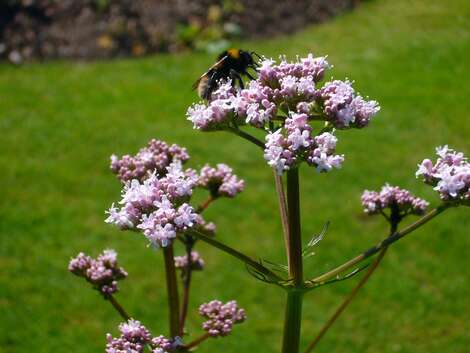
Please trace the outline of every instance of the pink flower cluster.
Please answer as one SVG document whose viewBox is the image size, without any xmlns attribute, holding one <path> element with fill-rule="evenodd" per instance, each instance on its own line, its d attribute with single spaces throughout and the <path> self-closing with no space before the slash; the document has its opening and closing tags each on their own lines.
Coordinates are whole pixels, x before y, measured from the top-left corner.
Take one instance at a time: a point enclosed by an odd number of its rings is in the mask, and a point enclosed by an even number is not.
<svg viewBox="0 0 470 353">
<path fill-rule="evenodd" d="M 124 185 L 118 207 L 114 203 L 107 212 L 108 216 L 104 222 L 112 224 L 123 230 L 140 230 L 154 247 L 166 247 L 177 235 L 191 228 L 198 228 L 205 233 L 211 235 L 215 234 L 215 224 L 206 222 L 189 203 L 195 187 L 207 188 L 211 193 L 212 197 L 226 196 L 233 197 L 244 189 L 244 181 L 238 178 L 226 164 L 218 164 L 216 169 L 206 165 L 199 173 L 192 169 L 183 169 L 183 162 L 189 158 L 186 149 L 174 145 L 169 147 L 165 142 L 153 140 L 136 155 L 135 159 L 144 160 L 144 156 L 147 152 L 154 157 L 146 159 L 154 161 L 149 164 L 141 164 L 145 167 L 158 169 L 146 169 L 145 176 L 141 170 L 137 175 L 130 172 L 127 168 L 116 169 Z M 137 178 L 130 180 L 126 179 L 132 176 Z M 164 172 L 158 168 L 164 167 Z M 160 164 L 155 164 L 157 159 Z"/>
<path fill-rule="evenodd" d="M 340 168 L 345 156 L 334 154 L 336 147 L 337 139 L 333 134 L 326 132 L 316 136 L 311 136 L 312 129 L 308 122 L 308 116 L 303 113 L 293 113 L 285 122 L 284 132 L 280 129 L 267 135 L 264 156 L 270 166 L 274 168 L 280 176 L 285 171 L 305 161 L 310 165 L 316 167 L 317 171 L 322 172 L 327 172 L 334 168 Z"/>
<path fill-rule="evenodd" d="M 136 320 L 131 319 L 127 322 L 119 325 L 120 336 L 114 339 L 111 334 L 107 334 L 106 338 L 107 340 L 106 353 L 143 353 L 145 346 L 149 346 L 151 353 L 168 353 L 175 352 L 179 344 L 179 340 L 172 341 L 169 339 L 162 336 L 152 337 L 148 329 Z"/>
<path fill-rule="evenodd" d="M 352 86 L 350 81 L 345 81 L 335 80 L 326 83 L 319 91 L 318 101 L 320 105 L 323 105 L 323 111 L 326 115 L 330 123 L 337 128 L 342 129 L 353 127 L 362 128 L 368 125 L 371 118 L 381 109 L 376 101 L 365 101 L 361 96 L 356 94 Z"/>
<path fill-rule="evenodd" d="M 190 158 L 185 148 L 183 148 L 175 144 L 169 145 L 163 141 L 152 139 L 147 146 L 141 149 L 135 156 L 125 155 L 120 159 L 116 155 L 112 155 L 110 168 L 117 176 L 119 180 L 123 183 L 130 180 L 137 179 L 141 181 L 149 176 L 149 174 L 155 171 L 160 175 L 165 174 L 166 173 L 166 169 L 173 161 L 178 160 L 184 163 Z"/>
<path fill-rule="evenodd" d="M 168 166 L 166 175 L 160 179 L 155 173 L 142 182 L 135 179 L 125 184 L 122 194 L 121 209 L 113 205 L 108 212 L 109 216 L 105 222 L 117 225 L 120 229 L 140 229 L 154 247 L 166 247 L 178 233 L 203 223 L 202 219 L 186 201 L 188 200 L 197 184 L 198 176 L 193 170 L 183 171 L 181 161 L 175 161 Z"/>
<path fill-rule="evenodd" d="M 78 276 L 83 277 L 89 282 L 99 291 L 104 295 L 109 295 L 118 291 L 117 281 L 127 277 L 127 273 L 123 268 L 118 266 L 117 261 L 117 253 L 113 250 L 104 250 L 95 260 L 81 252 L 76 257 L 71 259 L 68 267 L 69 271 Z"/>
<path fill-rule="evenodd" d="M 218 300 L 214 300 L 210 302 L 203 304 L 199 308 L 199 313 L 208 320 L 203 323 L 203 329 L 207 331 L 211 337 L 223 336 L 227 336 L 231 331 L 234 324 L 241 323 L 246 319 L 246 315 L 244 309 L 239 308 L 236 301 L 230 301 L 225 304 Z"/>
<path fill-rule="evenodd" d="M 429 205 L 429 203 L 423 199 L 413 196 L 408 190 L 402 189 L 396 186 L 391 186 L 387 184 L 381 188 L 380 192 L 365 190 L 362 195 L 361 200 L 365 212 L 370 215 L 377 214 L 386 209 L 390 209 L 393 207 L 397 207 L 397 211 L 399 211 L 401 216 L 408 214 L 413 214 L 420 215 L 424 213 Z"/>
<path fill-rule="evenodd" d="M 237 129 L 246 124 L 268 131 L 266 138 L 265 159 L 280 173 L 303 161 L 315 167 L 320 171 L 328 171 L 335 167 L 339 167 L 343 161 L 343 156 L 333 155 L 336 139 L 330 133 L 333 128 L 361 128 L 367 126 L 370 120 L 380 109 L 377 102 L 365 100 L 355 92 L 349 81 L 330 81 L 322 87 L 316 87 L 323 78 L 326 69 L 330 67 L 325 57 L 314 57 L 310 54 L 305 58 L 298 58 L 293 62 L 288 62 L 283 58 L 279 64 L 267 59 L 261 62 L 258 71 L 258 78 L 249 82 L 245 89 L 237 90 L 228 82 L 221 82 L 219 87 L 214 93 L 210 101 L 192 105 L 187 112 L 187 117 L 196 128 L 204 131 Z M 324 131 L 312 132 L 311 122 L 321 120 L 329 123 Z"/>
<path fill-rule="evenodd" d="M 418 169 L 416 173 L 417 178 L 421 176 L 426 183 L 434 186 L 434 190 L 438 191 L 442 200 L 447 201 L 455 201 L 464 203 L 470 206 L 470 164 L 462 152 L 457 152 L 445 145 L 441 147 L 436 148 L 436 153 L 438 157 L 434 164 L 429 158 L 424 160 L 418 165 Z"/>
<path fill-rule="evenodd" d="M 188 109 L 187 118 L 193 123 L 195 128 L 207 131 L 225 129 L 235 122 L 239 125 L 248 124 L 260 128 L 264 127 L 277 116 L 278 112 L 287 107 L 295 109 L 298 102 L 313 102 L 317 91 L 314 85 L 321 80 L 325 71 L 329 66 L 324 57 L 315 58 L 311 54 L 306 58 L 299 59 L 295 62 L 288 62 L 284 59 L 277 66 L 273 60 L 264 60 L 260 65 L 258 79 L 251 81 L 246 89 L 239 91 L 234 90 L 230 82 L 221 83 L 218 89 L 213 94 L 211 100 L 208 104 L 203 103 L 195 104 Z"/>
<path fill-rule="evenodd" d="M 244 189 L 244 181 L 238 178 L 233 172 L 232 168 L 231 168 L 225 164 L 218 164 L 215 168 L 206 164 L 201 170 L 198 183 L 200 186 L 210 191 L 211 196 L 215 198 L 223 196 L 233 198 Z"/>
<path fill-rule="evenodd" d="M 205 264 L 204 261 L 198 252 L 193 250 L 192 252 L 191 250 L 191 255 L 190 264 L 191 270 L 201 270 L 203 269 Z M 175 263 L 175 267 L 184 271 L 186 271 L 188 266 L 188 254 L 181 256 L 175 256 L 174 259 Z"/>
</svg>

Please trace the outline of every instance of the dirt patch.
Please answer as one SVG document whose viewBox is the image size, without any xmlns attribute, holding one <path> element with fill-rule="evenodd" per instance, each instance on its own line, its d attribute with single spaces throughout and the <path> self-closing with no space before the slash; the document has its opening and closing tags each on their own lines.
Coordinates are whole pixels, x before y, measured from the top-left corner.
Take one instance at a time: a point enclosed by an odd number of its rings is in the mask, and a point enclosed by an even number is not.
<svg viewBox="0 0 470 353">
<path fill-rule="evenodd" d="M 295 0 L 289 1 L 255 0 L 225 0 L 221 1 L 207 0 L 70 0 L 6 0 L 0 6 L 0 58 L 7 59 L 16 64 L 33 59 L 56 58 L 76 58 L 83 59 L 106 58 L 125 56 L 139 56 L 156 52 L 173 52 L 188 48 L 217 51 L 228 45 L 230 40 L 236 37 L 269 37 L 293 32 L 308 24 L 321 22 L 338 14 L 353 8 L 359 0 Z"/>
</svg>

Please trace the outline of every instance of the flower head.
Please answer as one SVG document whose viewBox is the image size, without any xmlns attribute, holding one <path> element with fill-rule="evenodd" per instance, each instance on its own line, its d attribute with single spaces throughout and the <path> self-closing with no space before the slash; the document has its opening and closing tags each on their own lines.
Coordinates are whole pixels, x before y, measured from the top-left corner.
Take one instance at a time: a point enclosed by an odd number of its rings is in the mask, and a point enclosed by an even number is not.
<svg viewBox="0 0 470 353">
<path fill-rule="evenodd" d="M 209 101 L 196 104 L 189 108 L 187 114 L 189 120 L 193 122 L 194 127 L 203 131 L 216 130 L 229 130 L 238 129 L 244 125 L 249 125 L 267 131 L 264 156 L 269 166 L 273 167 L 279 175 L 305 161 L 322 173 L 340 167 L 344 159 L 343 155 L 335 155 L 331 148 L 327 153 L 322 144 L 327 132 L 332 137 L 333 128 L 364 128 L 380 108 L 377 102 L 366 100 L 355 92 L 349 81 L 330 81 L 321 88 L 320 83 L 326 70 L 331 68 L 325 57 L 314 57 L 311 53 L 308 56 L 289 62 L 284 58 L 278 63 L 271 59 L 262 59 L 258 71 L 258 78 L 249 82 L 246 88 L 237 90 L 228 82 L 222 84 Z M 311 124 L 315 121 L 323 121 L 327 123 L 323 131 L 316 131 Z M 336 145 L 336 137 L 330 138 Z"/>
<path fill-rule="evenodd" d="M 112 155 L 110 168 L 117 176 L 120 181 L 124 183 L 131 180 L 136 179 L 141 181 L 147 178 L 150 174 L 155 172 L 161 175 L 166 173 L 166 168 L 173 162 L 177 160 L 183 163 L 189 159 L 189 156 L 185 148 L 183 148 L 175 144 L 169 146 L 166 142 L 159 140 L 153 139 L 134 156 L 129 155 L 125 155 L 119 159 L 116 155 Z"/>
<path fill-rule="evenodd" d="M 429 158 L 424 160 L 418 165 L 418 169 L 416 173 L 416 177 L 422 177 L 425 183 L 434 186 L 434 190 L 438 191 L 440 198 L 444 201 L 452 201 L 470 205 L 470 164 L 462 152 L 457 152 L 447 146 L 440 147 L 436 148 L 436 153 L 438 157 L 434 164 Z"/>
<path fill-rule="evenodd" d="M 201 271 L 204 267 L 204 261 L 197 251 L 193 250 L 189 259 L 190 261 L 190 268 L 192 271 L 197 270 Z M 174 257 L 175 265 L 176 268 L 182 270 L 182 271 L 186 271 L 188 267 L 188 254 L 181 256 L 176 256 Z"/>
<path fill-rule="evenodd" d="M 231 168 L 225 164 L 219 163 L 215 168 L 206 164 L 201 170 L 198 182 L 198 185 L 209 190 L 213 198 L 224 196 L 232 198 L 242 191 L 244 188 L 244 181 L 236 176 Z"/>
<path fill-rule="evenodd" d="M 318 101 L 323 107 L 323 111 L 331 123 L 337 128 L 345 129 L 351 127 L 361 128 L 367 126 L 370 120 L 380 109 L 379 104 L 375 101 L 366 101 L 360 96 L 356 94 L 350 81 L 346 81 L 334 80 L 326 83 L 319 92 L 318 97 Z"/>
<path fill-rule="evenodd" d="M 181 161 L 177 160 L 166 167 L 166 173 L 161 177 L 155 173 L 150 174 L 145 180 L 141 181 L 134 179 L 125 183 L 122 193 L 122 198 L 119 203 L 123 206 L 119 209 L 113 205 L 108 212 L 109 216 L 105 222 L 117 225 L 121 229 L 132 229 L 141 230 L 145 236 L 154 247 L 167 247 L 178 233 L 201 224 L 203 220 L 186 201 L 191 197 L 193 189 L 198 185 L 198 175 L 191 169 L 184 170 Z"/>
<path fill-rule="evenodd" d="M 81 252 L 76 257 L 71 259 L 68 267 L 69 271 L 78 276 L 83 277 L 105 296 L 112 294 L 118 291 L 118 281 L 127 277 L 127 273 L 123 268 L 118 266 L 117 259 L 117 253 L 113 250 L 105 250 L 95 259 Z"/>
<path fill-rule="evenodd" d="M 203 304 L 199 307 L 199 314 L 208 319 L 208 320 L 203 323 L 203 329 L 207 331 L 212 337 L 225 336 L 230 333 L 234 324 L 241 323 L 246 319 L 246 315 L 244 309 L 239 308 L 236 301 L 230 301 L 225 304 L 218 300 L 214 300 L 210 302 Z"/>
<path fill-rule="evenodd" d="M 119 325 L 120 337 L 113 338 L 111 334 L 107 334 L 106 338 L 107 340 L 106 353 L 143 353 L 146 346 L 148 346 L 152 353 L 171 353 L 176 351 L 178 346 L 180 343 L 178 338 L 172 340 L 162 336 L 153 337 L 147 328 L 138 321 L 133 319 L 131 319 L 126 322 Z"/>
<path fill-rule="evenodd" d="M 413 196 L 408 190 L 402 189 L 396 186 L 391 186 L 387 184 L 382 187 L 380 192 L 365 190 L 362 195 L 361 199 L 364 210 L 368 215 L 377 214 L 387 209 L 395 208 L 395 211 L 399 212 L 399 217 L 409 214 L 413 214 L 420 215 L 424 213 L 429 205 L 429 203 L 423 199 Z"/>
</svg>

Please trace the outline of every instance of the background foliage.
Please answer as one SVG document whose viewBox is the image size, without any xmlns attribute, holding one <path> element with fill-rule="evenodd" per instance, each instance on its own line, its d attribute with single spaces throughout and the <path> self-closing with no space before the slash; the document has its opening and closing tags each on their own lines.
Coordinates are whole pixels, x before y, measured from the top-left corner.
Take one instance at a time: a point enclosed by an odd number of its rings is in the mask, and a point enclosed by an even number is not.
<svg viewBox="0 0 470 353">
<path fill-rule="evenodd" d="M 233 136 L 220 133 L 206 134 L 193 131 L 184 117 L 187 106 L 196 99 L 189 86 L 214 58 L 203 54 L 185 54 L 86 64 L 55 62 L 18 68 L 0 65 L 0 178 L 3 194 L 0 200 L 0 352 L 103 352 L 105 332 L 115 332 L 120 317 L 87 284 L 66 272 L 67 260 L 81 250 L 95 255 L 104 247 L 115 248 L 130 275 L 118 296 L 128 310 L 156 333 L 167 332 L 166 305 L 161 253 L 148 250 L 142 237 L 120 232 L 103 223 L 105 209 L 118 197 L 120 186 L 108 169 L 109 154 L 135 152 L 153 136 L 188 146 L 194 167 L 207 162 L 228 162 L 247 183 L 247 190 L 235 200 L 221 200 L 209 209 L 207 218 L 217 223 L 221 240 L 247 252 L 276 261 L 283 261 L 282 240 L 272 177 L 258 150 Z M 369 2 L 354 12 L 292 36 L 266 41 L 239 43 L 243 47 L 269 56 L 305 54 L 312 51 L 318 55 L 328 54 L 336 77 L 354 79 L 360 92 L 380 101 L 383 110 L 369 128 L 340 134 L 338 150 L 347 154 L 343 170 L 320 176 L 311 169 L 302 169 L 303 239 L 320 230 L 326 220 L 331 221 L 330 230 L 306 268 L 306 274 L 315 275 L 379 240 L 387 232 L 385 223 L 362 216 L 359 197 L 364 188 L 378 188 L 385 181 L 411 189 L 437 204 L 437 196 L 413 177 L 417 162 L 433 153 L 434 146 L 447 143 L 469 155 L 470 67 L 470 4 L 463 0 L 413 2 L 401 0 Z M 393 247 L 377 274 L 318 348 L 318 352 L 458 352 L 466 352 L 470 343 L 468 312 L 470 306 L 468 208 L 449 212 Z M 202 244 L 198 247 L 208 263 L 204 275 L 197 272 L 191 307 L 212 298 L 235 299 L 248 310 L 249 320 L 226 339 L 211 341 L 197 352 L 248 352 L 255 347 L 264 353 L 278 352 L 284 294 L 252 279 L 238 262 Z M 352 280 L 311 292 L 304 303 L 303 345 L 307 343 L 353 284 Z M 200 319 L 194 314 L 189 319 L 191 333 L 198 334 Z"/>
</svg>

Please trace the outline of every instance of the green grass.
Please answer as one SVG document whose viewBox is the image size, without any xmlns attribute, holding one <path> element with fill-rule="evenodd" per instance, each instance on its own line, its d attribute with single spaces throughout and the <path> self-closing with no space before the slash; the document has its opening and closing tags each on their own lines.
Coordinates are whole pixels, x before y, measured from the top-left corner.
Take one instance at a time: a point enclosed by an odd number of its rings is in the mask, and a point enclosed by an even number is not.
<svg viewBox="0 0 470 353">
<path fill-rule="evenodd" d="M 205 54 L 159 55 L 143 59 L 88 63 L 49 62 L 16 68 L 5 64 L 0 65 L 0 178 L 2 189 L 0 207 L 0 352 L 103 352 L 105 332 L 115 332 L 120 317 L 85 282 L 67 273 L 67 260 L 81 250 L 95 255 L 104 247 L 116 248 L 122 263 L 130 274 L 118 297 L 130 313 L 150 327 L 154 333 L 167 333 L 166 304 L 161 253 L 148 250 L 142 237 L 117 231 L 103 222 L 105 209 L 119 197 L 119 185 L 108 169 L 109 154 L 135 153 L 149 138 L 156 137 L 187 146 L 192 156 L 192 167 L 208 162 L 227 162 L 246 180 L 247 190 L 235 200 L 221 200 L 208 210 L 207 217 L 218 224 L 219 240 L 256 256 L 283 262 L 281 231 L 271 173 L 256 148 L 228 134 L 194 132 L 184 117 L 187 106 L 196 99 L 190 84 L 213 60 Z M 267 55 L 328 54 L 335 77 L 355 80 L 357 89 L 382 103 L 382 111 L 369 128 L 363 130 L 340 132 L 339 151 L 347 156 L 342 170 L 320 175 L 307 167 L 302 170 L 303 237 L 319 231 L 326 220 L 332 221 L 328 235 L 305 267 L 310 277 L 330 268 L 382 238 L 387 228 L 381 220 L 363 217 L 358 197 L 364 188 L 378 188 L 384 181 L 406 187 L 437 204 L 435 192 L 414 178 L 416 163 L 433 153 L 434 146 L 447 143 L 470 154 L 470 4 L 467 0 L 431 1 L 384 1 L 365 2 L 358 10 L 288 37 L 241 45 Z M 453 209 L 392 248 L 382 266 L 358 298 L 320 344 L 317 352 L 411 352 L 467 352 L 470 345 L 470 281 L 467 270 L 470 266 L 469 209 Z M 247 309 L 249 320 L 226 339 L 212 340 L 197 352 L 279 352 L 284 299 L 281 291 L 254 280 L 237 261 L 200 243 L 208 267 L 204 274 L 196 274 L 191 307 L 212 298 L 236 299 Z M 313 291 L 305 299 L 302 344 L 306 345 L 357 279 Z M 189 320 L 191 334 L 197 335 L 200 319 L 192 314 Z"/>
</svg>

